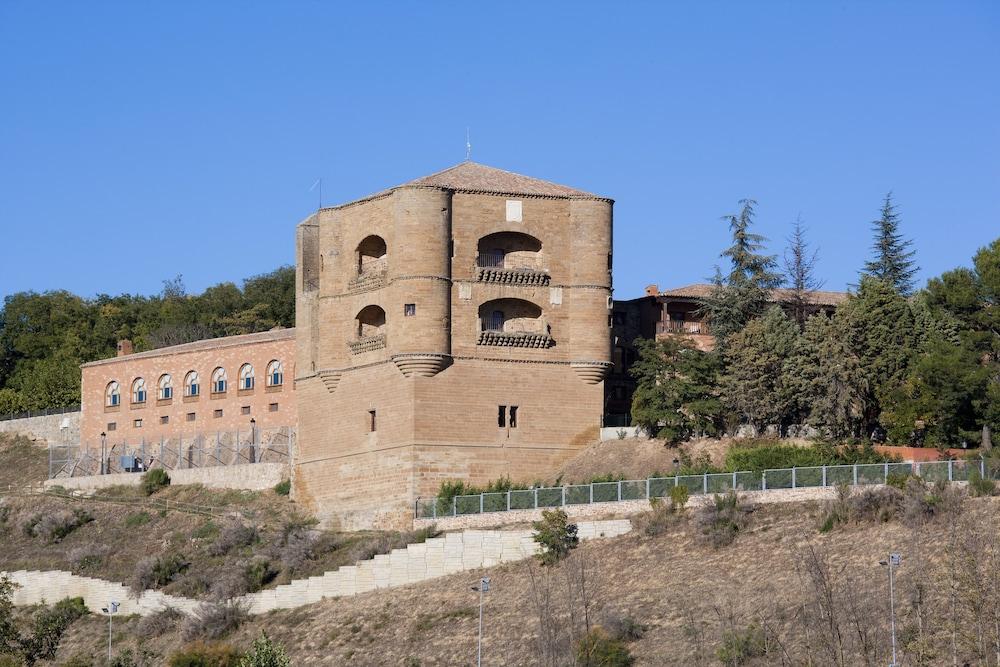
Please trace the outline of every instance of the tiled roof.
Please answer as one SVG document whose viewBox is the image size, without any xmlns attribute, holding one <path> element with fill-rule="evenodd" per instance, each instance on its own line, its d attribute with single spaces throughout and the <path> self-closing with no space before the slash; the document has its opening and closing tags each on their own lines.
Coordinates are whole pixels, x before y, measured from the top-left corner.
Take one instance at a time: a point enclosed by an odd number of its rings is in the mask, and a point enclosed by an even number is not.
<svg viewBox="0 0 1000 667">
<path fill-rule="evenodd" d="M 295 339 L 295 328 L 284 328 L 255 333 L 200 340 L 146 351 L 118 357 L 114 357 L 85 363 L 80 367 L 85 367 L 117 362 L 134 360 L 185 353 L 217 349 L 234 346 L 241 346 L 260 343 L 290 340 Z"/>
<path fill-rule="evenodd" d="M 681 298 L 704 298 L 710 295 L 713 288 L 712 284 L 693 284 L 677 288 L 661 291 L 658 295 L 663 296 Z M 842 304 L 848 297 L 848 292 L 828 291 L 812 291 L 809 295 L 809 303 L 816 305 L 823 305 L 836 306 Z M 771 291 L 771 302 L 786 302 L 790 300 L 793 294 L 793 289 L 779 288 Z"/>
<path fill-rule="evenodd" d="M 463 192 L 509 195 L 517 195 L 570 198 L 605 199 L 597 195 L 574 188 L 496 168 L 470 161 L 465 161 L 454 166 L 350 202 L 331 207 L 338 208 L 358 203 L 386 195 L 401 187 L 438 187 Z"/>
</svg>

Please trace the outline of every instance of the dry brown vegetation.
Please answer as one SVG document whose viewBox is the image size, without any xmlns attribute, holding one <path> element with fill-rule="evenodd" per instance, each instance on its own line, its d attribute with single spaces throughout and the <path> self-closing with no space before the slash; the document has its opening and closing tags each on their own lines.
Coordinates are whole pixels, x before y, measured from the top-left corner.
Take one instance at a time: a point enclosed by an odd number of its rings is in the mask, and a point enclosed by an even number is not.
<svg viewBox="0 0 1000 667">
<path fill-rule="evenodd" d="M 26 484 L 44 481 L 48 475 L 48 454 L 46 448 L 35 443 L 24 435 L 5 433 L 0 433 L 0 490 L 20 487 Z"/>
<path fill-rule="evenodd" d="M 623 538 L 586 542 L 538 581 L 542 568 L 531 560 L 489 569 L 492 585 L 485 611 L 484 664 L 507 665 L 568 664 L 567 648 L 588 626 L 612 629 L 624 623 L 645 627 L 627 646 L 642 665 L 801 665 L 844 665 L 888 664 L 887 570 L 878 564 L 891 550 L 903 553 L 903 563 L 897 574 L 897 610 L 903 665 L 951 665 L 953 645 L 960 663 L 996 665 L 993 623 L 1000 613 L 997 579 L 1000 575 L 1000 498 L 968 499 L 955 517 L 898 517 L 886 523 L 864 519 L 849 521 L 824 534 L 817 529 L 827 509 L 819 504 L 761 506 L 732 544 L 717 547 L 705 539 L 694 517 L 674 522 L 655 538 L 638 531 Z M 478 597 L 469 587 L 484 573 L 468 572 L 394 590 L 329 601 L 250 619 L 223 641 L 245 648 L 262 628 L 287 647 L 295 664 L 407 665 L 474 665 Z M 73 624 L 59 657 L 99 651 L 101 619 L 92 617 Z M 181 626 L 176 626 L 147 641 L 147 646 L 164 656 L 184 644 Z M 121 622 L 121 642 L 136 642 L 139 619 Z M 551 642 L 557 650 L 544 649 L 538 642 Z"/>
</svg>

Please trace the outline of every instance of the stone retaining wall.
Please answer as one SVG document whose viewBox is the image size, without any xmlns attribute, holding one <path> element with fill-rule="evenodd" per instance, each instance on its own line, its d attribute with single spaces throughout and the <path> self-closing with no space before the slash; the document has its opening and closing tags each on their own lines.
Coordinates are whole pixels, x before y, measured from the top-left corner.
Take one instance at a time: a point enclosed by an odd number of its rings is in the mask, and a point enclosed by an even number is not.
<svg viewBox="0 0 1000 667">
<path fill-rule="evenodd" d="M 398 587 L 450 574 L 525 559 L 538 552 L 529 530 L 509 531 L 466 530 L 460 533 L 450 533 L 415 544 L 313 577 L 244 596 L 242 600 L 252 614 L 261 614 L 276 609 L 294 608 L 329 598 L 354 595 L 379 589 Z M 20 587 L 14 593 L 14 605 L 25 605 L 55 602 L 66 597 L 81 596 L 92 611 L 99 610 L 113 600 L 121 602 L 120 613 L 147 615 L 169 606 L 190 614 L 199 606 L 199 601 L 147 591 L 136 599 L 123 584 L 74 575 L 63 571 L 21 571 L 7 573 Z M 623 535 L 632 529 L 629 520 L 579 522 L 579 537 L 583 540 Z"/>
<path fill-rule="evenodd" d="M 63 413 L 0 421 L 0 432 L 19 433 L 35 441 L 42 446 L 50 443 L 55 444 L 76 443 L 80 442 L 80 427 L 81 411 Z M 63 429 L 64 421 L 67 428 Z"/>
<path fill-rule="evenodd" d="M 200 484 L 208 488 L 225 489 L 267 490 L 289 477 L 289 467 L 287 463 L 267 462 L 261 463 L 181 469 L 168 471 L 172 485 Z M 48 480 L 43 484 L 47 488 L 60 486 L 66 489 L 75 489 L 89 491 L 116 485 L 138 485 L 142 476 L 138 473 L 116 473 L 116 474 L 58 478 Z"/>
</svg>

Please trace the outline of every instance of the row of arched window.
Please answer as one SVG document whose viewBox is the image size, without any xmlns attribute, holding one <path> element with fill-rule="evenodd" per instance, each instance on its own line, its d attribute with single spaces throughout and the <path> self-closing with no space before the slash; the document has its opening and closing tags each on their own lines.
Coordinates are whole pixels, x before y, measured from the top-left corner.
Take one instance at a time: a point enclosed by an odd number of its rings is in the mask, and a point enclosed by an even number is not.
<svg viewBox="0 0 1000 667">
<path fill-rule="evenodd" d="M 265 384 L 269 387 L 282 386 L 284 377 L 283 364 L 281 360 L 272 360 L 267 366 Z M 201 392 L 201 379 L 198 371 L 192 370 L 184 376 L 183 397 L 198 397 Z M 255 385 L 255 371 L 252 364 L 246 363 L 240 367 L 238 378 L 238 390 L 252 390 Z M 160 376 L 157 382 L 157 400 L 171 400 L 174 395 L 173 378 L 168 372 Z M 211 392 L 217 394 L 226 392 L 228 388 L 228 378 L 226 370 L 222 367 L 216 367 L 211 376 Z M 145 404 L 147 397 L 146 379 L 139 377 L 132 380 L 131 391 L 131 404 Z M 115 407 L 121 405 L 121 388 L 118 380 L 113 380 L 106 386 L 105 403 L 107 407 Z"/>
</svg>

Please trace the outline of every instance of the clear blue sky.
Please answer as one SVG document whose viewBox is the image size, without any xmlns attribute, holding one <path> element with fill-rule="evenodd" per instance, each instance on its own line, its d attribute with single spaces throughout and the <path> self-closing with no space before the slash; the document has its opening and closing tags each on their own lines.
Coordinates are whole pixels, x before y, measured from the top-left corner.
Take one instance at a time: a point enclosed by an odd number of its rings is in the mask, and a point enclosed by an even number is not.
<svg viewBox="0 0 1000 667">
<path fill-rule="evenodd" d="M 615 296 L 637 296 L 648 282 L 672 287 L 708 277 L 728 234 L 720 218 L 746 196 L 759 200 L 759 229 L 779 252 L 793 220 L 801 214 L 821 252 L 820 271 L 831 290 L 849 285 L 869 252 L 870 225 L 887 190 L 894 191 L 907 235 L 914 237 L 923 279 L 963 263 L 1000 232 L 1000 2 L 939 2 L 439 3 L 227 2 L 39 2 L 1 0 L 0 22 L 0 293 L 65 288 L 81 293 L 159 293 L 163 280 L 182 273 L 189 292 L 294 262 L 294 225 L 317 206 L 309 185 L 322 176 L 326 203 L 344 201 L 445 167 L 464 159 L 465 126 L 471 126 L 474 160 L 589 190 L 615 198 Z"/>
</svg>

